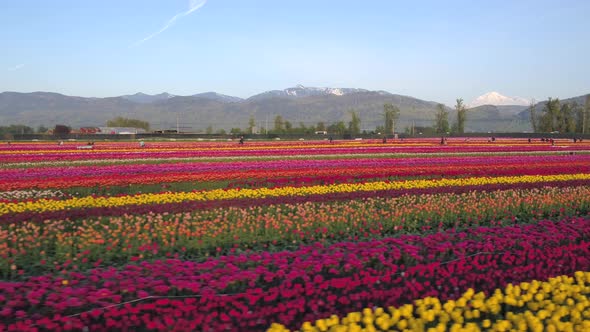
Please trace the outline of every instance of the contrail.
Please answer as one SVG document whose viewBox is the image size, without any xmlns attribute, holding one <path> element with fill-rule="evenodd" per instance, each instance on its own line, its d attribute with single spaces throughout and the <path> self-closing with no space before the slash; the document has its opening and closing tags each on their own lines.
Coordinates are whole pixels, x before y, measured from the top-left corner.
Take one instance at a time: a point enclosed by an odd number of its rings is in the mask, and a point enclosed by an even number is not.
<svg viewBox="0 0 590 332">
<path fill-rule="evenodd" d="M 149 40 L 154 37 L 163 32 L 173 25 L 178 19 L 188 15 L 204 6 L 207 0 L 189 0 L 189 9 L 186 11 L 177 14 L 167 21 L 167 23 L 159 30 L 136 42 L 129 46 L 131 47 L 135 47 Z"/>
<path fill-rule="evenodd" d="M 16 71 L 24 67 L 26 65 L 24 64 L 19 64 L 13 67 L 8 68 L 7 70 L 10 71 Z"/>
</svg>

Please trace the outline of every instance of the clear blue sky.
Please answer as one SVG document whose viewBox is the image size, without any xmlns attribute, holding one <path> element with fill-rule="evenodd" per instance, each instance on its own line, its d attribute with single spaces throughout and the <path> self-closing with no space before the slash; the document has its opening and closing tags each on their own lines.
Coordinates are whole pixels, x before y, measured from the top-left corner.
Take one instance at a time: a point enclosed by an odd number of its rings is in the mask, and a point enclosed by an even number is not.
<svg viewBox="0 0 590 332">
<path fill-rule="evenodd" d="M 357 1 L 307 0 L 291 1 L 271 0 L 202 0 L 107 0 L 93 1 L 71 0 L 1 0 L 0 8 L 0 91 L 51 91 L 71 95 L 104 97 L 141 92 L 150 93 L 168 92 L 181 95 L 210 91 L 244 97 L 272 89 L 281 89 L 299 84 L 310 86 L 354 87 L 388 91 L 451 104 L 458 96 L 468 101 L 488 91 L 498 91 L 504 95 L 541 99 L 551 96 L 563 98 L 590 93 L 590 1 L 499 0 L 493 1 Z"/>
</svg>

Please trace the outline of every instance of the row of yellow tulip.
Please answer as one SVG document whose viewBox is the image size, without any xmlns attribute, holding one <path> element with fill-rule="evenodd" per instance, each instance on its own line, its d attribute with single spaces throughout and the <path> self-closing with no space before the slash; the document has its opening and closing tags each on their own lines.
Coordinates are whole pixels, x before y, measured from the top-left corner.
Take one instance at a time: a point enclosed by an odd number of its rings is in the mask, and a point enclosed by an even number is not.
<svg viewBox="0 0 590 332">
<path fill-rule="evenodd" d="M 304 332 L 333 331 L 333 332 L 358 331 L 426 331 L 430 332 L 449 331 L 480 331 L 484 330 L 507 331 L 590 331 L 590 272 L 577 271 L 573 277 L 560 276 L 544 281 L 523 282 L 518 285 L 508 284 L 503 290 L 497 289 L 494 293 L 487 296 L 482 292 L 477 293 L 471 288 L 460 298 L 441 303 L 439 299 L 431 297 L 424 298 L 398 308 L 393 307 L 372 309 L 366 308 L 361 312 L 353 312 L 341 318 L 333 314 L 330 318 L 317 320 L 313 324 L 305 321 L 300 330 Z M 274 332 L 288 331 L 282 324 L 273 324 L 267 331 Z"/>
<path fill-rule="evenodd" d="M 473 186 L 496 184 L 510 184 L 544 182 L 558 182 L 563 181 L 590 180 L 590 174 L 584 173 L 576 174 L 542 175 L 507 176 L 495 177 L 477 177 L 444 179 L 422 179 L 390 182 L 386 181 L 324 185 L 319 185 L 304 187 L 291 187 L 244 189 L 219 189 L 207 191 L 187 192 L 173 192 L 117 196 L 97 196 L 76 197 L 63 200 L 41 199 L 33 201 L 19 202 L 0 202 L 0 215 L 15 213 L 55 211 L 99 207 L 108 207 L 153 204 L 177 203 L 188 201 L 203 201 L 241 199 L 253 199 L 275 197 L 321 195 L 340 193 L 381 191 L 386 190 L 421 189 L 431 188 Z"/>
</svg>

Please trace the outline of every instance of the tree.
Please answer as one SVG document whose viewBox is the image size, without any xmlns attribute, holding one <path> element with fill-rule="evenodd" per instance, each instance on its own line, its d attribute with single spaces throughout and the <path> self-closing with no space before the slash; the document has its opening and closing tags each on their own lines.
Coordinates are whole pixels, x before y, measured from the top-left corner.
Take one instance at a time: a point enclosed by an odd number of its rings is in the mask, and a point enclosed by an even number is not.
<svg viewBox="0 0 590 332">
<path fill-rule="evenodd" d="M 448 116 L 449 112 L 446 110 L 444 105 L 439 103 L 437 106 L 437 110 L 435 114 L 435 124 L 434 128 L 436 133 L 447 133 L 449 130 L 449 125 Z"/>
<path fill-rule="evenodd" d="M 574 133 L 576 128 L 575 123 L 574 112 L 574 108 L 577 105 L 573 105 L 567 103 L 562 105 L 560 111 L 560 122 L 559 131 L 565 133 Z"/>
<path fill-rule="evenodd" d="M 343 121 L 340 121 L 332 124 L 326 128 L 329 133 L 333 133 L 341 135 L 345 134 L 347 129 L 345 124 Z"/>
<path fill-rule="evenodd" d="M 456 132 L 460 134 L 464 133 L 466 118 L 466 107 L 463 102 L 463 101 L 462 97 L 456 100 L 455 110 L 456 108 L 457 113 Z"/>
<path fill-rule="evenodd" d="M 287 133 L 291 133 L 293 128 L 292 124 L 288 121 L 286 120 L 284 123 L 285 132 Z"/>
<path fill-rule="evenodd" d="M 584 109 L 583 111 L 582 128 L 581 132 L 584 134 L 589 131 L 590 127 L 590 94 L 586 96 L 586 97 Z"/>
<path fill-rule="evenodd" d="M 304 134 L 306 133 L 308 129 L 307 128 L 303 122 L 299 122 L 299 126 L 296 128 L 296 132 L 299 134 Z"/>
<path fill-rule="evenodd" d="M 206 129 L 205 133 L 209 135 L 213 134 L 214 131 L 212 125 L 209 125 Z"/>
<path fill-rule="evenodd" d="M 385 123 L 384 130 L 385 134 L 394 134 L 395 130 L 395 124 L 397 119 L 399 118 L 400 112 L 399 108 L 390 103 L 385 103 L 384 106 L 384 117 Z"/>
<path fill-rule="evenodd" d="M 349 123 L 349 127 L 348 127 L 350 135 L 356 135 L 360 134 L 361 130 L 360 128 L 361 124 L 361 122 L 360 118 L 357 113 L 353 110 L 350 111 L 351 116 L 351 120 Z"/>
<path fill-rule="evenodd" d="M 12 124 L 14 125 L 6 126 L 1 126 L 0 129 L 0 134 L 5 135 L 14 135 L 31 134 L 35 131 L 30 127 L 25 125 L 19 124 Z"/>
<path fill-rule="evenodd" d="M 50 129 L 42 125 L 41 124 L 38 128 L 37 126 L 36 132 L 42 134 L 46 133 L 46 132 Z"/>
<path fill-rule="evenodd" d="M 110 127 L 124 127 L 141 128 L 147 130 L 145 131 L 149 131 L 150 127 L 150 125 L 148 122 L 136 119 L 127 118 L 121 117 L 117 117 L 115 118 L 107 121 L 107 126 Z"/>
<path fill-rule="evenodd" d="M 254 133 L 253 131 L 256 126 L 256 122 L 254 116 L 251 115 L 249 119 L 248 125 L 248 129 L 247 132 L 252 134 Z"/>
<path fill-rule="evenodd" d="M 57 125 L 56 125 L 53 131 L 54 135 L 62 137 L 65 136 L 69 135 L 71 131 L 71 128 L 65 125 L 61 125 L 59 124 Z"/>
<path fill-rule="evenodd" d="M 242 129 L 240 128 L 231 128 L 230 133 L 230 134 L 235 135 L 241 134 L 242 133 Z"/>
<path fill-rule="evenodd" d="M 274 120 L 274 131 L 276 134 L 281 133 L 284 131 L 284 122 L 282 116 L 278 115 L 277 115 Z"/>
<path fill-rule="evenodd" d="M 226 133 L 227 132 L 223 129 L 219 129 L 217 132 L 217 134 L 221 135 L 225 135 Z"/>
<path fill-rule="evenodd" d="M 533 132 L 534 133 L 538 132 L 538 124 L 537 126 L 538 121 L 536 113 L 536 103 L 534 99 L 532 99 L 529 106 L 529 116 L 531 125 Z"/>
<path fill-rule="evenodd" d="M 318 122 L 316 126 L 316 131 L 326 131 L 326 127 L 324 123 L 325 122 Z"/>
<path fill-rule="evenodd" d="M 560 112 L 561 110 L 559 98 L 553 99 L 550 96 L 545 104 L 543 111 L 544 112 L 540 118 L 538 126 L 540 132 L 550 132 L 558 130 L 559 124 L 561 120 L 561 116 Z"/>
</svg>

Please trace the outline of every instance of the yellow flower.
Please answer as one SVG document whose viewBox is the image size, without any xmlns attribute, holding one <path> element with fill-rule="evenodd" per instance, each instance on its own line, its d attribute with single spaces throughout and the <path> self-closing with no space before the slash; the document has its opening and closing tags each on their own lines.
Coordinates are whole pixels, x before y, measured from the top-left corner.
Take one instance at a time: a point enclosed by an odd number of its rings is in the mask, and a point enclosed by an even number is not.
<svg viewBox="0 0 590 332">
<path fill-rule="evenodd" d="M 439 300 L 435 298 L 418 299 L 412 304 L 405 305 L 400 308 L 388 307 L 386 313 L 381 307 L 374 310 L 366 308 L 361 312 L 351 312 L 339 323 L 338 318 L 333 315 L 328 319 L 316 321 L 315 327 L 308 323 L 303 324 L 301 331 L 339 331 L 385 331 L 397 328 L 399 330 L 424 330 L 433 332 L 446 331 L 450 321 L 452 321 L 449 331 L 478 331 L 482 329 L 500 331 L 590 331 L 590 272 L 576 272 L 573 278 L 565 276 L 550 279 L 546 282 L 533 281 L 516 285 L 507 285 L 504 290 L 496 289 L 488 299 L 482 292 L 476 294 L 470 289 L 457 301 L 450 300 L 441 305 Z M 504 312 L 500 309 L 505 305 L 524 307 L 528 309 L 523 312 L 522 310 Z M 479 321 L 480 318 L 488 317 L 495 316 L 495 321 L 488 318 Z M 274 331 L 283 331 L 273 325 Z M 551 296 L 545 291 L 554 290 Z M 357 324 L 362 323 L 364 330 Z"/>
</svg>

